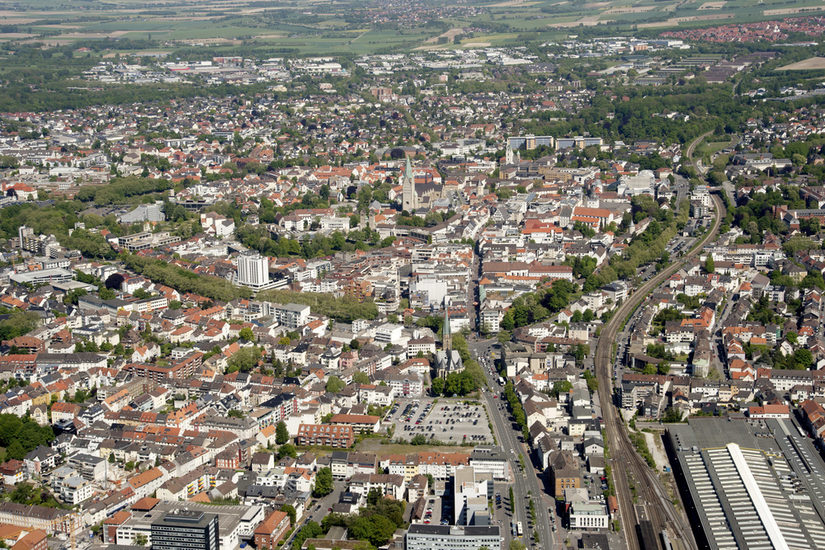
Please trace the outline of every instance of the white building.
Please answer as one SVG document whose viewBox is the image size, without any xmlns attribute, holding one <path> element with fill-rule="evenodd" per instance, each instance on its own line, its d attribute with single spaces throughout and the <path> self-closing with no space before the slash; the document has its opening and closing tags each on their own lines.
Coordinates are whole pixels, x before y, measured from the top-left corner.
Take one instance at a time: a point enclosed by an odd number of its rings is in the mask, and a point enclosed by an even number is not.
<svg viewBox="0 0 825 550">
<path fill-rule="evenodd" d="M 478 550 L 485 548 L 492 550 L 501 550 L 503 542 L 498 525 L 479 526 L 449 526 L 418 524 L 412 524 L 405 537 L 405 550 Z"/>
<path fill-rule="evenodd" d="M 607 529 L 609 520 L 609 516 L 606 506 L 600 502 L 576 502 L 571 506 L 569 519 L 571 529 Z"/>
<path fill-rule="evenodd" d="M 238 284 L 256 290 L 266 289 L 271 285 L 269 277 L 269 262 L 267 258 L 255 253 L 241 254 L 237 260 L 237 280 Z"/>
<path fill-rule="evenodd" d="M 642 170 L 637 175 L 631 176 L 621 176 L 617 190 L 618 194 L 623 195 L 634 196 L 644 194 L 654 195 L 654 190 L 655 176 L 651 170 Z"/>
<path fill-rule="evenodd" d="M 91 484 L 80 476 L 73 476 L 64 480 L 61 487 L 61 497 L 64 502 L 72 505 L 76 505 L 90 498 L 94 492 Z"/>
<path fill-rule="evenodd" d="M 375 329 L 375 342 L 382 344 L 393 344 L 393 345 L 401 343 L 402 338 L 403 326 L 401 325 L 389 323 L 385 323 Z"/>
<path fill-rule="evenodd" d="M 488 480 L 490 476 L 481 476 L 471 467 L 461 467 L 456 470 L 454 480 L 454 524 L 459 525 L 471 525 L 479 522 L 474 521 L 476 514 L 488 514 Z"/>
<path fill-rule="evenodd" d="M 292 303 L 284 305 L 276 305 L 273 312 L 279 324 L 293 330 L 298 328 L 304 325 L 308 322 L 311 309 L 309 305 L 296 304 Z"/>
<path fill-rule="evenodd" d="M 469 462 L 471 466 L 477 474 L 488 474 L 498 481 L 509 481 L 511 478 L 511 471 L 509 462 L 503 452 L 497 447 L 476 447 L 470 456 Z"/>
</svg>

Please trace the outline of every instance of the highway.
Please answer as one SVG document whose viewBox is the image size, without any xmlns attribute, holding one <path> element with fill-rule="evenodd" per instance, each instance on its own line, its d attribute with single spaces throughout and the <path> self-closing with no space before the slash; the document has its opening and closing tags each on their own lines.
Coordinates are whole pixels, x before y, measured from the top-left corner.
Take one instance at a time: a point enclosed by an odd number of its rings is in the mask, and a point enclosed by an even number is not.
<svg viewBox="0 0 825 550">
<path fill-rule="evenodd" d="M 675 510 L 656 473 L 650 469 L 631 443 L 619 410 L 614 406 L 613 369 L 614 355 L 613 346 L 617 339 L 617 334 L 624 321 L 647 296 L 689 260 L 697 256 L 705 245 L 715 238 L 725 211 L 723 203 L 717 196 L 713 195 L 716 210 L 714 223 L 701 241 L 679 261 L 673 263 L 635 291 L 619 308 L 608 323 L 603 327 L 596 345 L 594 364 L 599 387 L 599 396 L 606 432 L 610 466 L 622 522 L 622 529 L 629 549 L 642 548 L 636 528 L 640 520 L 650 520 L 657 537 L 664 530 L 668 530 L 671 540 L 680 541 L 684 548 L 697 548 L 691 529 L 680 511 Z M 637 495 L 638 509 L 634 501 L 633 492 Z"/>
<path fill-rule="evenodd" d="M 514 501 L 511 505 L 513 512 L 513 520 L 522 522 L 524 529 L 523 541 L 529 549 L 532 530 L 528 529 L 528 496 L 535 501 L 536 522 L 532 528 L 538 532 L 539 538 L 538 548 L 554 549 L 559 547 L 555 535 L 552 531 L 548 508 L 555 507 L 555 500 L 545 493 L 532 462 L 527 446 L 518 440 L 520 432 L 515 430 L 509 418 L 509 412 L 503 411 L 499 406 L 501 400 L 492 398 L 494 394 L 502 393 L 503 389 L 499 384 L 496 376 L 490 374 L 491 361 L 490 356 L 490 345 L 493 341 L 487 343 L 475 341 L 474 346 L 479 361 L 484 371 L 490 391 L 482 392 L 493 427 L 498 445 L 507 455 L 513 474 L 513 483 Z M 519 452 L 524 458 L 525 471 L 520 469 Z M 508 525 L 503 525 L 502 529 L 510 530 Z"/>
</svg>

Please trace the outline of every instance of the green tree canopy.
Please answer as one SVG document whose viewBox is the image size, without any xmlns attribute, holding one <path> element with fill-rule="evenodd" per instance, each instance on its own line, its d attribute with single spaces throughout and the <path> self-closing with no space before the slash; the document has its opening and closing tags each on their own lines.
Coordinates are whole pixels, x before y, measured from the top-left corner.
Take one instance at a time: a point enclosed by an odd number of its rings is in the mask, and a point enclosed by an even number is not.
<svg viewBox="0 0 825 550">
<path fill-rule="evenodd" d="M 316 472 L 315 486 L 313 490 L 313 495 L 316 499 L 327 495 L 331 493 L 334 487 L 332 473 L 330 467 L 323 467 Z"/>
<path fill-rule="evenodd" d="M 286 424 L 282 421 L 279 421 L 276 426 L 276 443 L 279 445 L 283 445 L 289 441 L 289 435 Z"/>
</svg>

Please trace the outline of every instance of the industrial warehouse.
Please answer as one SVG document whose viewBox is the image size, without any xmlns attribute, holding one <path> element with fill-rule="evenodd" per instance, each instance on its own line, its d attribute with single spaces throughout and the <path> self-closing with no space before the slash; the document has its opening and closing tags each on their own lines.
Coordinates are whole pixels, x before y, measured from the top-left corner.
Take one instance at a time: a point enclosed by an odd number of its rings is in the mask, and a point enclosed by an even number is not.
<svg viewBox="0 0 825 550">
<path fill-rule="evenodd" d="M 741 416 L 730 417 L 691 418 L 688 423 L 669 427 L 666 441 L 677 480 L 700 547 L 716 550 L 743 548 L 808 549 L 825 548 L 825 466 L 817 450 L 793 419 L 754 419 Z"/>
</svg>

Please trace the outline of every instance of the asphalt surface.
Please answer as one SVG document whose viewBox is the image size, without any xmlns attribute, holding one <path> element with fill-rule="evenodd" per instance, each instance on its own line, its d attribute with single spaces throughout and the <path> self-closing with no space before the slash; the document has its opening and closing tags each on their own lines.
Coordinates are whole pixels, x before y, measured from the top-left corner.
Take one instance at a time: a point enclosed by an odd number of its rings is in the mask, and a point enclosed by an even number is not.
<svg viewBox="0 0 825 550">
<path fill-rule="evenodd" d="M 314 521 L 320 525 L 324 517 L 330 513 L 329 509 L 336 503 L 341 492 L 345 487 L 344 481 L 333 481 L 334 490 L 329 494 L 319 499 L 313 498 L 307 510 L 305 510 L 304 514 L 298 521 L 288 539 L 285 540 L 282 548 L 290 548 L 294 538 L 303 526 L 310 521 Z"/>
<path fill-rule="evenodd" d="M 538 477 L 532 463 L 529 448 L 517 439 L 521 434 L 513 426 L 509 413 L 499 408 L 500 399 L 493 398 L 494 393 L 499 395 L 504 390 L 498 383 L 497 377 L 490 374 L 489 370 L 491 365 L 490 353 L 491 341 L 486 345 L 476 348 L 479 360 L 486 376 L 490 391 L 482 392 L 494 429 L 498 445 L 507 455 L 513 475 L 513 488 L 514 498 L 512 504 L 513 520 L 522 522 L 524 534 L 521 540 L 528 547 L 554 549 L 560 546 L 552 530 L 547 507 L 555 507 L 555 500 L 544 492 L 544 484 Z M 535 504 L 536 521 L 532 529 L 528 528 L 529 518 L 529 499 L 533 499 Z M 511 539 L 509 525 L 501 525 L 507 540 Z M 539 542 L 531 541 L 532 530 L 538 531 Z M 519 453 L 523 456 L 525 469 L 520 468 Z M 502 498 L 508 496 L 502 493 Z"/>
<path fill-rule="evenodd" d="M 622 522 L 622 528 L 628 548 L 632 550 L 642 547 L 636 529 L 639 521 L 645 519 L 650 521 L 657 536 L 666 529 L 687 548 L 697 548 L 691 530 L 681 512 L 675 510 L 656 473 L 649 468 L 630 441 L 619 411 L 613 403 L 613 348 L 619 329 L 625 320 L 646 297 L 684 264 L 699 253 L 703 246 L 715 238 L 724 212 L 724 206 L 718 197 L 712 196 L 716 207 L 714 224 L 697 246 L 679 261 L 672 264 L 639 288 L 623 303 L 600 333 L 595 352 L 595 365 L 602 411 L 606 431 L 611 471 Z M 640 503 L 641 510 L 637 511 L 634 500 Z"/>
</svg>

